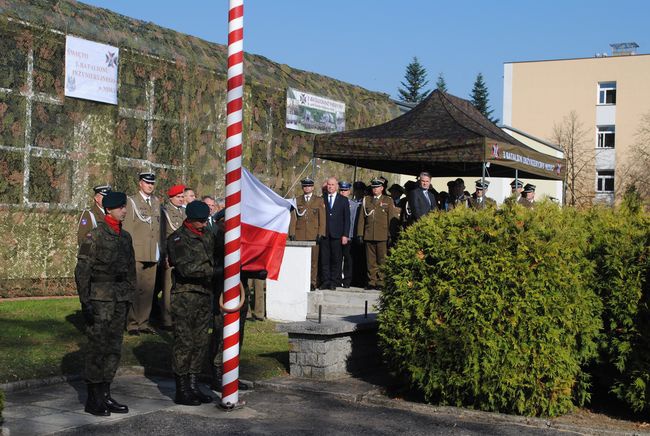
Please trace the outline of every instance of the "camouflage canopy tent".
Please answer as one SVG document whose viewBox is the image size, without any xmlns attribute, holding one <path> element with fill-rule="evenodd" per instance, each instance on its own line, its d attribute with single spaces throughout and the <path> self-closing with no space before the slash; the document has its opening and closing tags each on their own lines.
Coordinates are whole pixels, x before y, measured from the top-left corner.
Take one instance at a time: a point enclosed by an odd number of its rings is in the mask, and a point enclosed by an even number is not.
<svg viewBox="0 0 650 436">
<path fill-rule="evenodd" d="M 436 90 L 417 106 L 402 116 L 377 126 L 335 133 L 316 135 L 314 146 L 314 156 L 321 158 L 380 171 L 416 175 L 422 171 L 428 171 L 437 176 L 482 176 L 485 168 L 491 177 L 519 177 L 558 180 L 563 179 L 565 171 L 565 159 L 538 152 L 504 132 L 484 116 L 468 101 L 440 91 Z"/>
</svg>

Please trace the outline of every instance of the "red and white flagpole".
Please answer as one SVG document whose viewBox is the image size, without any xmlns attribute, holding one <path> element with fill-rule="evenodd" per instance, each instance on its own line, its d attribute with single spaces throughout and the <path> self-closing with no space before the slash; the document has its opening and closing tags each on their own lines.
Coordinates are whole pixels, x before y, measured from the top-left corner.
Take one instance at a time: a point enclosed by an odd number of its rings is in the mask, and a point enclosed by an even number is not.
<svg viewBox="0 0 650 436">
<path fill-rule="evenodd" d="M 241 236 L 241 177 L 243 93 L 244 87 L 243 60 L 243 0 L 229 0 L 228 33 L 227 110 L 226 159 L 226 198 L 225 231 L 224 290 L 224 303 L 223 356 L 222 396 L 221 405 L 227 408 L 235 407 L 238 403 L 240 317 L 238 309 L 230 313 L 227 309 L 236 309 L 240 302 L 240 258 Z"/>
</svg>

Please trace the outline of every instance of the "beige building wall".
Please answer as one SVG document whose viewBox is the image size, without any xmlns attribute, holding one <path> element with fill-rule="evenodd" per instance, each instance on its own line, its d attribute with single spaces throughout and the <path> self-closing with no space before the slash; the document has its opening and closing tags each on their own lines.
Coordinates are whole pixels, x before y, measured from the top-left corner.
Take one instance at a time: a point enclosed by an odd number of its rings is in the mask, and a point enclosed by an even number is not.
<svg viewBox="0 0 650 436">
<path fill-rule="evenodd" d="M 601 199 L 596 194 L 596 167 L 615 170 L 615 191 L 617 195 L 629 180 L 621 180 L 643 114 L 650 112 L 650 55 L 628 55 L 607 57 L 504 63 L 504 84 L 503 123 L 550 142 L 554 142 L 553 131 L 571 111 L 575 111 L 587 132 L 585 153 L 598 154 L 593 165 L 585 175 L 584 183 L 593 188 L 591 192 L 592 199 Z M 597 148 L 597 124 L 597 119 L 614 118 L 616 138 L 615 149 L 607 152 Z M 616 105 L 598 105 L 598 88 L 599 82 L 616 82 Z"/>
</svg>

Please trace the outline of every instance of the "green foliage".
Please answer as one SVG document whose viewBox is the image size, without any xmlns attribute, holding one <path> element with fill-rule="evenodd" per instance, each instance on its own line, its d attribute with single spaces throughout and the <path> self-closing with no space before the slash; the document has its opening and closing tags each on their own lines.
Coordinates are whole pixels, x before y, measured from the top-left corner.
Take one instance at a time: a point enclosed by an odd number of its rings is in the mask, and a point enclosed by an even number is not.
<svg viewBox="0 0 650 436">
<path fill-rule="evenodd" d="M 2 390 L 0 390 L 0 425 L 3 421 L 2 412 L 4 408 L 4 394 Z"/>
<path fill-rule="evenodd" d="M 622 205 L 618 211 L 607 208 L 593 209 L 587 213 L 587 223 L 591 236 L 589 256 L 595 266 L 596 275 L 592 286 L 603 302 L 603 329 L 599 345 L 600 360 L 593 370 L 597 382 L 636 412 L 647 411 L 650 398 L 650 311 L 648 298 L 650 265 L 650 220 L 641 211 L 640 200 L 636 192 L 628 192 Z"/>
<path fill-rule="evenodd" d="M 588 236 L 578 212 L 570 208 L 562 209 L 548 203 L 540 203 L 534 210 L 513 206 L 475 211 L 460 208 L 448 213 L 430 215 L 406 230 L 387 262 L 387 285 L 382 297 L 379 317 L 381 346 L 388 361 L 409 378 L 413 385 L 422 390 L 427 400 L 442 404 L 529 415 L 559 415 L 589 399 L 589 377 L 581 367 L 596 356 L 601 304 L 593 291 L 588 287 L 593 275 L 593 265 L 586 258 Z"/>
<path fill-rule="evenodd" d="M 500 121 L 492 117 L 493 110 L 490 109 L 489 100 L 489 92 L 485 83 L 482 73 L 478 73 L 470 96 L 472 104 L 487 118 L 493 123 L 497 123 Z"/>
<path fill-rule="evenodd" d="M 429 91 L 424 89 L 428 83 L 426 69 L 421 65 L 415 56 L 412 61 L 406 67 L 405 79 L 406 83 L 401 81 L 402 88 L 399 88 L 398 91 L 400 100 L 411 103 L 418 103 L 428 96 Z"/>
<path fill-rule="evenodd" d="M 444 92 L 448 92 L 445 77 L 444 79 L 444 75 L 441 71 L 441 73 L 439 73 L 438 78 L 436 82 L 436 89 L 437 89 Z"/>
</svg>

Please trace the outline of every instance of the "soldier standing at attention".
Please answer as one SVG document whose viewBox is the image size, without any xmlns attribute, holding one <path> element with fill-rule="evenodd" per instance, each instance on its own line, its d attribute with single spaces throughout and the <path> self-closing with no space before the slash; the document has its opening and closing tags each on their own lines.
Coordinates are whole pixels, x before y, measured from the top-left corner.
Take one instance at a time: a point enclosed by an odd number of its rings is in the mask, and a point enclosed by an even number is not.
<svg viewBox="0 0 650 436">
<path fill-rule="evenodd" d="M 110 185 L 100 185 L 93 187 L 94 194 L 92 207 L 83 211 L 80 217 L 78 227 L 78 245 L 82 245 L 81 244 L 90 230 L 97 227 L 97 223 L 104 220 L 105 214 L 102 205 L 102 201 L 105 195 L 113 190 Z"/>
<path fill-rule="evenodd" d="M 196 200 L 186 206 L 186 218 L 182 226 L 167 238 L 168 261 L 173 268 L 174 281 L 171 304 L 174 339 L 172 350 L 172 367 L 176 380 L 176 391 L 175 402 L 179 404 L 194 405 L 211 402 L 213 397 L 202 393 L 197 383 L 197 376 L 201 371 L 207 358 L 210 342 L 209 328 L 211 319 L 211 306 L 212 290 L 215 278 L 223 267 L 221 262 L 217 263 L 214 234 L 206 229 L 210 211 L 208 205 L 201 201 Z"/>
<path fill-rule="evenodd" d="M 521 198 L 520 198 L 517 203 L 527 208 L 534 208 L 535 200 L 535 192 L 536 186 L 529 183 L 524 186 Z"/>
<path fill-rule="evenodd" d="M 357 232 L 365 243 L 367 264 L 367 275 L 368 279 L 366 289 L 382 289 L 384 284 L 382 275 L 379 268 L 385 261 L 390 233 L 391 220 L 398 219 L 397 212 L 392 198 L 383 194 L 383 184 L 381 180 L 375 179 L 371 181 L 372 195 L 365 196 L 360 208 Z"/>
<path fill-rule="evenodd" d="M 486 196 L 486 192 L 489 185 L 489 181 L 476 180 L 475 184 L 476 188 L 470 199 L 470 207 L 473 209 L 483 209 L 487 207 L 496 207 L 496 201 L 493 199 Z"/>
<path fill-rule="evenodd" d="M 292 210 L 289 231 L 289 239 L 300 241 L 315 241 L 317 244 L 325 234 L 325 206 L 321 197 L 314 194 L 314 182 L 311 178 L 306 178 L 301 181 L 303 195 L 296 198 L 297 209 Z M 312 247 L 311 256 L 311 289 L 314 290 L 317 285 L 319 256 L 319 247 L 316 245 Z"/>
<path fill-rule="evenodd" d="M 139 173 L 139 192 L 132 196 L 128 197 L 127 206 L 127 213 L 124 223 L 124 227 L 132 236 L 136 262 L 137 285 L 133 303 L 128 315 L 126 330 L 131 335 L 137 335 L 141 333 L 150 334 L 157 334 L 149 324 L 149 318 L 151 311 L 158 263 L 161 255 L 160 238 L 160 202 L 153 194 L 155 179 L 155 174 L 148 172 Z"/>
<path fill-rule="evenodd" d="M 184 185 L 175 185 L 168 189 L 167 194 L 169 200 L 162 205 L 161 213 L 162 217 L 161 222 L 161 240 L 166 241 L 169 236 L 181 226 L 185 218 L 184 199 Z M 164 269 L 163 280 L 163 302 L 161 310 L 162 314 L 162 330 L 172 330 L 171 315 L 171 308 L 170 304 L 172 284 L 172 269 L 166 260 L 166 251 L 163 255 L 165 261 L 163 264 Z M 161 244 L 163 248 L 166 248 L 166 244 Z"/>
<path fill-rule="evenodd" d="M 134 293 L 136 282 L 135 262 L 131 236 L 121 228 L 126 215 L 126 194 L 119 192 L 110 192 L 103 199 L 103 206 L 106 212 L 105 219 L 97 223 L 97 227 L 89 231 L 80 245 L 75 273 L 75 279 L 84 317 L 88 342 L 85 359 L 85 376 L 88 393 L 84 411 L 94 415 L 108 416 L 112 413 L 128 413 L 128 407 L 115 401 L 110 395 L 110 386 L 120 362 L 124 327 L 128 309 Z"/>
</svg>

